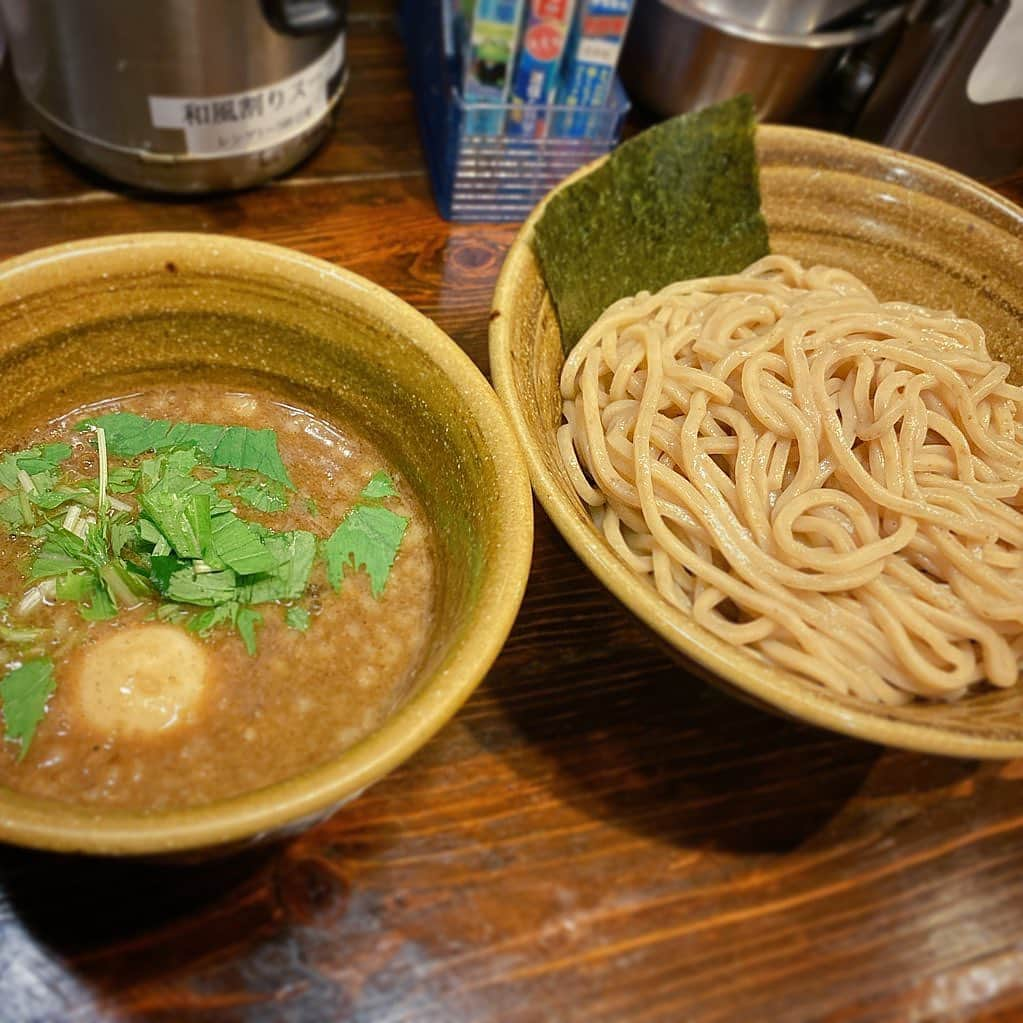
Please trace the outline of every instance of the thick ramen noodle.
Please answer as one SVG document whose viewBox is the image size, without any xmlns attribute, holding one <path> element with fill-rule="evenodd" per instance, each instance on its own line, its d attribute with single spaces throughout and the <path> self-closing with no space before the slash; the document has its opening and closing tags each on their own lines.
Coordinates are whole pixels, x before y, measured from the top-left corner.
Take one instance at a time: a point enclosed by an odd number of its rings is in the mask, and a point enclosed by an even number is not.
<svg viewBox="0 0 1023 1023">
<path fill-rule="evenodd" d="M 622 300 L 608 308 L 567 357 L 561 381 L 565 422 L 557 439 L 572 482 L 613 550 L 634 573 L 649 579 L 662 596 L 717 636 L 835 691 L 893 705 L 915 697 L 953 699 L 983 679 L 1002 688 L 1016 683 L 1023 646 L 1023 442 L 1023 390 L 1007 382 L 1009 367 L 990 358 L 981 327 L 968 320 L 901 302 L 879 302 L 863 283 L 847 272 L 770 255 L 737 275 L 687 281 Z"/>
<path fill-rule="evenodd" d="M 375 729 L 403 696 L 423 657 L 434 617 L 435 577 L 431 533 L 415 495 L 374 444 L 348 428 L 277 401 L 269 393 L 232 393 L 212 385 L 194 384 L 146 392 L 70 412 L 14 439 L 44 455 L 67 444 L 71 453 L 55 472 L 30 477 L 61 497 L 53 476 L 96 483 L 98 433 L 73 429 L 84 418 L 131 412 L 149 420 L 245 427 L 274 434 L 293 490 L 253 472 L 236 472 L 194 462 L 190 449 L 109 460 L 103 487 L 129 538 L 103 547 L 104 558 L 125 545 L 121 582 L 136 583 L 143 564 L 151 574 L 135 600 L 118 598 L 116 613 L 101 613 L 80 594 L 89 577 L 80 569 L 37 583 L 22 597 L 28 579 L 45 572 L 38 540 L 25 525 L 0 540 L 0 593 L 9 597 L 0 634 L 6 640 L 37 636 L 33 664 L 51 665 L 53 691 L 29 745 L 12 738 L 13 696 L 3 690 L 7 733 L 0 747 L 0 784 L 24 793 L 67 801 L 152 810 L 201 804 L 266 786 L 328 760 Z M 274 600 L 257 573 L 244 591 L 252 606 L 220 601 L 209 581 L 223 573 L 195 558 L 191 576 L 145 516 L 155 494 L 176 480 L 179 491 L 205 485 L 214 509 L 233 508 L 232 516 L 211 520 L 238 530 L 261 551 L 276 537 L 305 535 L 310 567 L 295 599 Z M 326 539 L 356 506 L 402 527 L 400 547 L 385 582 L 359 568 L 357 556 L 336 570 L 340 588 L 331 585 Z M 97 513 L 69 502 L 47 511 L 45 494 L 31 493 L 37 535 L 41 524 L 60 523 L 75 556 L 92 565 L 68 535 Z M 160 566 L 168 562 L 195 589 L 159 591 Z M 1 643 L 9 670 L 27 657 L 13 644 Z M 132 544 L 146 553 L 132 561 Z M 39 469 L 24 457 L 16 464 Z"/>
</svg>

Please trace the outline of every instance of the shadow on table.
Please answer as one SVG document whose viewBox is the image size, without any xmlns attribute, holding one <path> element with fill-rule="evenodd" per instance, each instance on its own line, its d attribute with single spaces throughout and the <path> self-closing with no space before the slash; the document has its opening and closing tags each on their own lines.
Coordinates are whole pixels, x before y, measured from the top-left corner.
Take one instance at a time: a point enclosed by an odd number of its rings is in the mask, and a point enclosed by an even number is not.
<svg viewBox="0 0 1023 1023">
<path fill-rule="evenodd" d="M 60 855 L 6 847 L 0 848 L 0 885 L 9 904 L 25 926 L 44 937 L 54 936 L 62 951 L 72 955 L 95 944 L 127 940 L 158 927 L 179 924 L 184 926 L 218 905 L 226 915 L 238 912 L 254 891 L 267 884 L 267 879 L 280 848 L 268 845 L 231 856 L 195 864 Z"/>
<path fill-rule="evenodd" d="M 288 937 L 293 927 L 327 921 L 346 912 L 350 885 L 339 864 L 321 855 L 316 839 L 299 838 L 289 842 L 271 843 L 239 853 L 194 864 L 69 856 L 0 847 L 0 949 L 33 958 L 45 956 L 43 972 L 53 973 L 52 991 L 33 991 L 34 1009 L 60 1019 L 62 999 L 82 981 L 96 992 L 121 995 L 139 985 L 166 983 L 171 977 L 199 975 L 226 963 L 229 972 L 248 971 L 253 989 L 268 981 L 279 982 L 280 960 L 292 955 Z M 21 980 L 5 978 L 0 969 L 0 1004 L 6 996 L 25 996 Z"/>
<path fill-rule="evenodd" d="M 828 842 L 828 826 L 863 789 L 890 801 L 944 789 L 974 774 L 978 763 L 892 751 L 764 712 L 732 697 L 684 671 L 661 648 L 651 632 L 602 590 L 578 562 L 567 573 L 567 559 L 558 558 L 558 572 L 534 572 L 519 619 L 502 659 L 488 677 L 487 690 L 500 703 L 509 721 L 552 767 L 553 777 L 543 780 L 559 797 L 587 814 L 660 841 L 749 853 L 787 852 L 813 840 Z M 476 730 L 484 746 L 493 738 Z"/>
</svg>

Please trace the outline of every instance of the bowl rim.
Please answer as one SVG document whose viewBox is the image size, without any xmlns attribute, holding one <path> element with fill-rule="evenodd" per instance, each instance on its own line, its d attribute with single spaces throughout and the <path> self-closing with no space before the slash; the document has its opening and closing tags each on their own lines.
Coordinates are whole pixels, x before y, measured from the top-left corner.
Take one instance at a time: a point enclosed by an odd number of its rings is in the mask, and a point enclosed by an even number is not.
<svg viewBox="0 0 1023 1023">
<path fill-rule="evenodd" d="M 502 648 L 517 615 L 530 570 L 533 538 L 533 505 L 525 461 L 506 412 L 478 366 L 438 325 L 393 293 L 348 270 L 302 252 L 264 242 L 222 235 L 182 232 L 145 232 L 84 239 L 43 248 L 0 262 L 0 295 L 11 302 L 9 286 L 60 269 L 68 279 L 100 281 L 103 271 L 134 272 L 163 266 L 168 259 L 238 271 L 246 266 L 286 273 L 294 280 L 321 293 L 325 300 L 354 298 L 370 315 L 394 326 L 458 387 L 467 417 L 471 417 L 499 469 L 494 500 L 508 509 L 497 521 L 497 540 L 489 547 L 488 562 L 470 622 L 446 663 L 429 676 L 416 694 L 369 736 L 320 766 L 263 788 L 200 806 L 157 812 L 115 810 L 44 800 L 1 789 L 0 840 L 52 851 L 112 855 L 157 855 L 251 842 L 302 829 L 333 813 L 418 750 L 454 715 L 485 675 Z"/>
<path fill-rule="evenodd" d="M 783 714 L 862 740 L 918 752 L 969 758 L 1010 759 L 1023 756 L 1023 737 L 1017 740 L 948 732 L 941 726 L 882 717 L 874 705 L 846 706 L 797 685 L 788 672 L 758 662 L 670 608 L 655 590 L 630 572 L 600 537 L 576 518 L 576 505 L 561 489 L 534 444 L 527 420 L 515 396 L 510 321 L 518 277 L 533 258 L 532 243 L 534 228 L 550 198 L 567 185 L 589 174 L 607 160 L 607 155 L 577 170 L 554 188 L 540 201 L 518 232 L 505 258 L 494 294 L 489 337 L 491 374 L 496 390 L 507 410 L 525 457 L 536 497 L 564 539 L 592 573 L 622 604 L 667 643 L 746 696 Z M 871 143 L 813 129 L 761 124 L 757 129 L 757 140 L 767 145 L 834 145 L 837 140 L 849 152 L 881 161 L 884 167 L 913 172 L 957 189 L 1014 220 L 1023 233 L 1023 209 L 975 180 L 935 163 Z"/>
</svg>

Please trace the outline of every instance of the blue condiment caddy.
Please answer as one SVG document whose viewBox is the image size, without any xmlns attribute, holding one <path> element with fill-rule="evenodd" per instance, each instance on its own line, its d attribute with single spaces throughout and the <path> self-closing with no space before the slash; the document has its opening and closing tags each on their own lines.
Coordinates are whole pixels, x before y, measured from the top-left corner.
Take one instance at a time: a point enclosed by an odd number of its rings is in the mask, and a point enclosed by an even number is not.
<svg viewBox="0 0 1023 1023">
<path fill-rule="evenodd" d="M 630 103 L 617 77 L 605 105 L 591 108 L 551 104 L 529 108 L 540 130 L 534 138 L 507 133 L 508 116 L 513 110 L 512 103 L 466 103 L 460 91 L 460 60 L 449 29 L 444 24 L 442 0 L 403 0 L 398 17 L 406 47 L 424 147 L 437 206 L 444 219 L 459 221 L 515 221 L 524 219 L 543 196 L 571 172 L 612 150 L 618 141 Z M 500 133 L 471 130 L 481 124 L 500 127 Z M 577 134 L 580 116 L 585 118 L 585 134 Z M 573 124 L 573 134 L 569 135 L 560 126 Z"/>
</svg>

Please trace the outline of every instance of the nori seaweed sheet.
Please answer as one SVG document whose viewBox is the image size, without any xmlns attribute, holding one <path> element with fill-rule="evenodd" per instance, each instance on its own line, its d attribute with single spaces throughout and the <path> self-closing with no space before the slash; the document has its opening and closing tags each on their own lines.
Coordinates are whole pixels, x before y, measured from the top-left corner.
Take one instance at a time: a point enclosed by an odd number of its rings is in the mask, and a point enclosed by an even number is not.
<svg viewBox="0 0 1023 1023">
<path fill-rule="evenodd" d="M 622 144 L 601 167 L 552 197 L 535 229 L 535 246 L 560 322 L 563 348 L 567 353 L 610 303 L 643 290 L 654 292 L 674 281 L 738 272 L 769 252 L 767 227 L 760 210 L 758 170 L 754 144 L 755 122 L 752 99 L 745 94 L 708 108 L 662 122 Z"/>
</svg>

